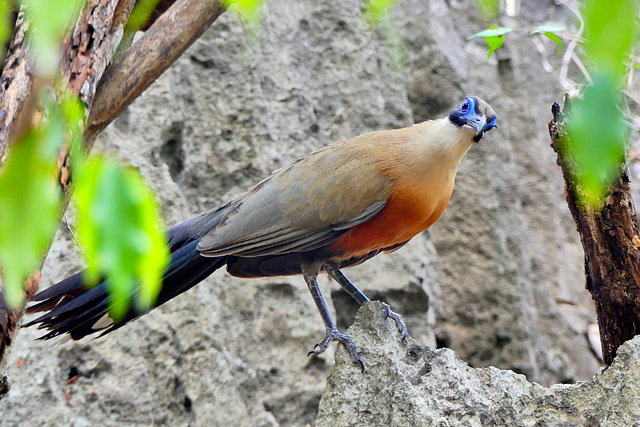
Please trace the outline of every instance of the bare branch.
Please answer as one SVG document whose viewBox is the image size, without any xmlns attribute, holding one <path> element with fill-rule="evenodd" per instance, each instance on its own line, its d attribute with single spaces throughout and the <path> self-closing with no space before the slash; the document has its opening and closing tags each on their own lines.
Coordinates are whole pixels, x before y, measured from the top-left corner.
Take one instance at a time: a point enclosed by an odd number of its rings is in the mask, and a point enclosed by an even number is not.
<svg viewBox="0 0 640 427">
<path fill-rule="evenodd" d="M 125 52 L 107 69 L 99 86 L 89 120 L 85 137 L 86 141 L 93 141 L 99 132 L 118 116 L 163 72 L 209 27 L 224 10 L 220 0 L 177 0 L 165 13 L 158 17 L 146 33 Z"/>
<path fill-rule="evenodd" d="M 31 65 L 29 59 L 29 49 L 26 38 L 26 32 L 28 28 L 28 24 L 22 12 L 17 19 L 13 37 L 9 45 L 2 72 L 0 76 L 0 164 L 7 149 L 9 139 L 17 123 L 25 101 L 32 90 L 32 80 Z"/>
<path fill-rule="evenodd" d="M 2 298 L 0 298 L 0 371 L 4 372 L 6 368 L 5 352 L 9 349 L 17 331 L 16 325 L 18 324 L 22 315 L 22 311 L 11 311 Z M 38 290 L 41 280 L 41 272 L 36 270 L 32 275 L 25 283 L 25 295 L 26 299 L 30 299 Z M 0 377 L 0 397 L 7 393 L 9 389 L 9 381 L 3 373 Z M 3 284 L 0 280 L 0 286 Z"/>
</svg>

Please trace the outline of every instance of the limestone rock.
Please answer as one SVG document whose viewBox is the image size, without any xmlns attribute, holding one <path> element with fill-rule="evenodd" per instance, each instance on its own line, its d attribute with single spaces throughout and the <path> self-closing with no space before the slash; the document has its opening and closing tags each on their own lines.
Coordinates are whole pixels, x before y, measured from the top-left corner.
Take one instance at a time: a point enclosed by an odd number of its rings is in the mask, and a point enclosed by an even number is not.
<svg viewBox="0 0 640 427">
<path fill-rule="evenodd" d="M 525 376 L 496 368 L 472 368 L 450 349 L 435 350 L 422 346 L 411 337 L 401 342 L 392 322 L 385 318 L 384 310 L 378 302 L 371 302 L 361 308 L 352 327 L 347 332 L 353 339 L 366 366 L 364 374 L 352 361 L 344 348 L 336 352 L 336 360 L 320 403 L 316 426 L 377 425 L 414 426 L 478 426 L 482 425 L 515 426 L 569 426 L 600 425 L 623 426 L 635 425 L 640 417 L 640 336 L 622 345 L 614 362 L 609 368 L 598 373 L 591 381 L 568 385 L 557 385 L 547 388 L 535 383 L 528 382 Z"/>
</svg>

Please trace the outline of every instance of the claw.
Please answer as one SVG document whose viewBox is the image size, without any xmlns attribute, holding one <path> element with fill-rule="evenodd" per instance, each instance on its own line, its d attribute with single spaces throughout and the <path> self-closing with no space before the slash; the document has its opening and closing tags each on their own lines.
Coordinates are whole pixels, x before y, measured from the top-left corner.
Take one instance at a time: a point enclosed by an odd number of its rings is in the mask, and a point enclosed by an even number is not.
<svg viewBox="0 0 640 427">
<path fill-rule="evenodd" d="M 393 319 L 395 321 L 397 329 L 399 330 L 402 336 L 402 341 L 406 340 L 407 335 L 407 331 L 406 326 L 400 315 L 396 313 L 391 310 L 388 304 L 382 302 L 382 305 L 385 310 L 385 317 Z"/>
<path fill-rule="evenodd" d="M 315 344 L 314 349 L 309 352 L 307 356 L 314 354 L 318 355 L 322 353 L 327 349 L 331 342 L 337 341 L 345 345 L 350 353 L 352 360 L 360 365 L 362 372 L 364 372 L 364 364 L 357 354 L 356 346 L 351 339 L 351 338 L 346 335 L 339 333 L 336 329 L 332 329 L 327 331 L 325 338 L 319 343 Z"/>
</svg>

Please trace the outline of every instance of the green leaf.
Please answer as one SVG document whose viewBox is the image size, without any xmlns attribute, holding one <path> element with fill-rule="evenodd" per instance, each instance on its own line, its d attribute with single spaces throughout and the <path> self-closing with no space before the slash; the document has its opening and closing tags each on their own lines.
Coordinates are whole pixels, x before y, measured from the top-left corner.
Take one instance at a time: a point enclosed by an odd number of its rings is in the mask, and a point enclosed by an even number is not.
<svg viewBox="0 0 640 427">
<path fill-rule="evenodd" d="M 488 61 L 494 52 L 502 46 L 504 42 L 504 35 L 512 31 L 512 28 L 491 26 L 486 30 L 482 31 L 472 35 L 467 38 L 467 41 L 477 37 L 484 37 L 487 44 L 489 48 L 489 52 L 486 61 Z"/>
<path fill-rule="evenodd" d="M 558 46 L 557 58 L 559 57 L 562 49 L 563 43 L 561 39 L 557 36 L 556 32 L 563 31 L 563 27 L 555 25 L 542 25 L 530 32 L 530 36 L 537 33 L 541 33 L 548 38 L 555 42 Z"/>
<path fill-rule="evenodd" d="M 223 0 L 223 5 L 227 8 L 236 13 L 240 18 L 251 26 L 256 25 L 260 21 L 261 17 L 264 0 Z"/>
<path fill-rule="evenodd" d="M 126 25 L 125 32 L 134 32 L 140 30 L 147 21 L 156 8 L 156 7 L 160 0 L 139 0 L 136 4 L 134 8 L 129 17 L 129 19 Z"/>
<path fill-rule="evenodd" d="M 638 13 L 636 0 L 588 0 L 583 10 L 583 16 L 585 24 L 585 50 L 587 55 L 600 71 L 608 74 L 620 81 L 624 78 L 627 55 L 635 43 L 637 36 L 636 18 Z"/>
<path fill-rule="evenodd" d="M 506 27 L 500 27 L 490 26 L 488 29 L 474 34 L 468 37 L 467 40 L 470 40 L 477 37 L 485 37 L 483 38 L 492 37 L 503 36 L 508 33 L 514 31 L 510 28 Z"/>
<path fill-rule="evenodd" d="M 561 39 L 555 34 L 551 32 L 544 32 L 543 34 L 550 39 L 555 42 L 558 46 L 558 51 L 556 57 L 559 57 L 560 55 L 563 44 Z"/>
<path fill-rule="evenodd" d="M 392 7 L 396 2 L 398 0 L 367 0 L 364 15 L 367 21 L 368 22 L 373 24 L 382 22 L 389 14 Z"/>
<path fill-rule="evenodd" d="M 533 30 L 530 34 L 531 35 L 538 33 L 545 33 L 547 32 L 556 33 L 564 30 L 564 27 L 556 25 L 549 24 L 547 25 L 543 25 L 539 26 Z"/>
<path fill-rule="evenodd" d="M 124 169 L 112 161 L 96 157 L 87 164 L 82 174 L 76 190 L 76 197 L 78 209 L 78 234 L 85 251 L 88 264 L 85 279 L 88 283 L 96 283 L 100 277 L 107 277 L 106 281 L 110 295 L 110 315 L 115 319 L 120 319 L 127 313 L 134 295 L 137 310 L 144 311 L 151 308 L 160 289 L 163 270 L 168 265 L 169 257 L 165 234 L 160 225 L 160 217 L 153 196 L 143 183 L 141 177 L 130 169 Z"/>
<path fill-rule="evenodd" d="M 56 73 L 59 55 L 59 43 L 66 30 L 72 21 L 87 0 L 22 0 L 31 23 L 30 30 L 31 43 L 34 51 L 38 70 L 48 75 Z"/>
<path fill-rule="evenodd" d="M 564 28 L 558 25 L 541 25 L 528 34 L 531 35 L 541 33 L 548 38 L 554 41 L 558 46 L 558 53 L 555 57 L 560 57 L 560 51 L 562 51 L 562 41 L 556 33 L 560 31 L 564 30 Z"/>
<path fill-rule="evenodd" d="M 61 194 L 55 175 L 57 153 L 63 138 L 63 119 L 58 115 L 52 113 L 47 126 L 28 131 L 23 138 L 13 143 L 0 178 L 0 257 L 4 272 L 4 295 L 7 302 L 13 308 L 19 307 L 23 300 L 23 284 L 27 277 L 37 268 L 45 250 L 52 238 L 57 225 Z"/>
<path fill-rule="evenodd" d="M 578 186 L 577 196 L 582 203 L 593 208 L 600 206 L 612 181 L 617 178 L 624 161 L 624 127 L 622 114 L 618 107 L 616 102 L 619 98 L 616 81 L 609 76 L 599 74 L 594 79 L 594 83 L 584 90 L 583 98 L 574 102 L 572 110 L 573 115 L 569 125 L 569 149 L 575 162 L 575 167 L 572 171 L 573 180 Z"/>
<path fill-rule="evenodd" d="M 488 61 L 494 52 L 502 46 L 504 42 L 504 36 L 498 36 L 494 37 L 486 37 L 485 40 L 489 48 L 489 52 L 487 57 L 485 61 Z"/>
</svg>

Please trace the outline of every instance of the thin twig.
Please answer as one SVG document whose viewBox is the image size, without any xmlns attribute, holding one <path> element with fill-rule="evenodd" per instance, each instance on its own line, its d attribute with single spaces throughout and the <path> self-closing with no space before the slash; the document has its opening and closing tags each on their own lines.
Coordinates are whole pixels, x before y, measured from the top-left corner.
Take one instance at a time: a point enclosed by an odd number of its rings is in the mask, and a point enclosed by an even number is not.
<svg viewBox="0 0 640 427">
<path fill-rule="evenodd" d="M 532 42 L 536 48 L 541 57 L 544 70 L 549 73 L 553 72 L 553 67 L 550 63 L 548 59 L 548 54 L 540 36 L 532 37 Z"/>
<path fill-rule="evenodd" d="M 72 237 L 81 251 L 83 255 L 83 256 L 87 256 L 81 244 L 74 233 L 70 225 L 65 212 L 63 215 L 63 218 L 66 226 Z"/>
</svg>

